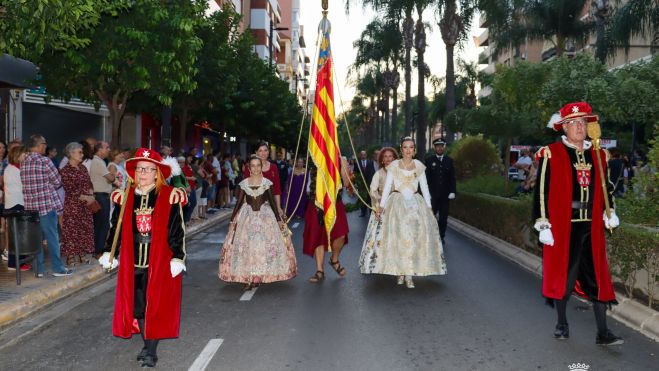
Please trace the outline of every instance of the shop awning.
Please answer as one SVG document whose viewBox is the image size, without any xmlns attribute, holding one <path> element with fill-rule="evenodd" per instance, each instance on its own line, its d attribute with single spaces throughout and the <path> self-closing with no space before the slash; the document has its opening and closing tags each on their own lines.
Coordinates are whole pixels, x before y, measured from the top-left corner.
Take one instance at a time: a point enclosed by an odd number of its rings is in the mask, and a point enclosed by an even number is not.
<svg viewBox="0 0 659 371">
<path fill-rule="evenodd" d="M 25 89 L 33 88 L 31 82 L 35 80 L 37 76 L 37 67 L 32 63 L 26 60 L 16 58 L 6 54 L 0 54 L 0 88 Z"/>
</svg>

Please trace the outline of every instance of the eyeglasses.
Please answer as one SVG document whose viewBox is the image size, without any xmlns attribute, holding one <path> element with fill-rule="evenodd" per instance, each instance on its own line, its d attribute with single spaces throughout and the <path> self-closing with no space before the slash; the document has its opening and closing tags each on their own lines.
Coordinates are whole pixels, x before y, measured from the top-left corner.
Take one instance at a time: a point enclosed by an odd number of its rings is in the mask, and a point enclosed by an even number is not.
<svg viewBox="0 0 659 371">
<path fill-rule="evenodd" d="M 144 174 L 149 173 L 154 173 L 157 169 L 158 168 L 152 167 L 136 167 L 136 173 Z"/>
<path fill-rule="evenodd" d="M 573 119 L 571 120 L 567 120 L 565 123 L 565 124 L 570 125 L 578 124 L 582 125 L 586 125 L 587 124 L 585 120 L 581 119 Z"/>
</svg>

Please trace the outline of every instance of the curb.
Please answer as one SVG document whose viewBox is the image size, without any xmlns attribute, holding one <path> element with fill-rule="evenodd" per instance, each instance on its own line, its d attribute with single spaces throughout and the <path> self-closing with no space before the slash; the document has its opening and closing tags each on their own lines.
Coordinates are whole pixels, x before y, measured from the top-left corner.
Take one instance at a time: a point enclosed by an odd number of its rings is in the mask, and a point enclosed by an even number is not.
<svg viewBox="0 0 659 371">
<path fill-rule="evenodd" d="M 503 240 L 482 231 L 453 217 L 449 217 L 448 224 L 452 229 L 465 236 L 496 252 L 505 258 L 515 263 L 539 277 L 542 277 L 542 260 L 541 258 Z M 641 333 L 652 340 L 659 342 L 659 312 L 654 310 L 631 299 L 625 297 L 619 293 L 616 293 L 616 298 L 620 305 L 614 306 L 609 315 L 627 326 Z"/>
<path fill-rule="evenodd" d="M 71 276 L 65 278 L 55 279 L 40 288 L 27 291 L 25 294 L 4 302 L 0 303 L 0 330 L 4 330 L 29 316 L 49 307 L 74 294 L 88 287 L 101 282 L 112 279 L 116 274 L 116 270 L 107 275 L 103 269 L 97 265 L 83 271 L 78 271 Z M 196 224 L 186 230 L 186 238 L 203 231 L 230 218 L 232 212 L 218 212 L 203 223 Z"/>
</svg>

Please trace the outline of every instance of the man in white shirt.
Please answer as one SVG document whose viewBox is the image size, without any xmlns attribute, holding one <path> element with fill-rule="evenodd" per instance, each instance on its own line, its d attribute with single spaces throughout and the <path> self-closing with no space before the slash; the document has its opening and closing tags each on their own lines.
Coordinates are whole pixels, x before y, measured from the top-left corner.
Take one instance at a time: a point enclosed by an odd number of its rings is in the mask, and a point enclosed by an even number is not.
<svg viewBox="0 0 659 371">
<path fill-rule="evenodd" d="M 532 165 L 532 160 L 530 156 L 530 151 L 527 149 L 522 150 L 522 156 L 518 160 L 513 166 L 519 170 L 518 176 L 518 180 L 525 180 L 528 174 L 528 172 Z"/>
<path fill-rule="evenodd" d="M 115 179 L 115 175 L 111 173 L 108 169 L 105 159 L 109 156 L 110 148 L 107 142 L 100 141 L 94 146 L 95 154 L 90 166 L 90 177 L 94 190 L 94 196 L 96 201 L 101 205 L 101 209 L 94 214 L 95 252 L 98 255 L 102 254 L 104 250 L 108 232 L 110 227 L 109 223 L 110 209 L 110 194 L 112 191 L 112 184 Z"/>
</svg>

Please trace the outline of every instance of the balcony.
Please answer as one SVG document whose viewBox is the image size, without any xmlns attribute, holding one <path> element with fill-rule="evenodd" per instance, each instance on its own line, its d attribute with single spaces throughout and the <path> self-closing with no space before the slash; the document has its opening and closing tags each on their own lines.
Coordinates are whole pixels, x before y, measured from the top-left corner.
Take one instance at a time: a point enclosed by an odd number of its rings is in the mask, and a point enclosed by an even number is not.
<svg viewBox="0 0 659 371">
<path fill-rule="evenodd" d="M 489 64 L 490 56 L 489 54 L 485 52 L 481 52 L 478 56 L 478 64 L 486 65 Z"/>
<path fill-rule="evenodd" d="M 478 39 L 477 46 L 481 47 L 488 46 L 489 44 L 489 33 L 487 29 L 485 29 L 478 37 Z"/>
<path fill-rule="evenodd" d="M 479 27 L 482 28 L 488 28 L 489 24 L 488 26 L 486 15 L 483 13 L 481 13 L 479 19 Z"/>
</svg>

